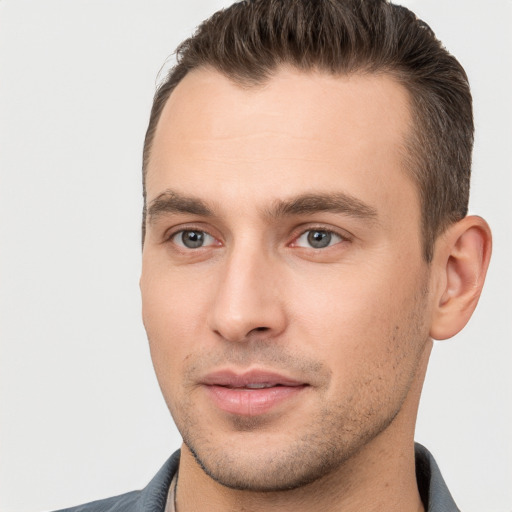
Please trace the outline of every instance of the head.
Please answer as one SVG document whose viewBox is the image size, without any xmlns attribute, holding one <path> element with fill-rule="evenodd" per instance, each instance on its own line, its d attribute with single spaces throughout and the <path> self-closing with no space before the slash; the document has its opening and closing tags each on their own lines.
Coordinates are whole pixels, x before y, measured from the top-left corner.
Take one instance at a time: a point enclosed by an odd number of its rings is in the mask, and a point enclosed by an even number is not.
<svg viewBox="0 0 512 512">
<path fill-rule="evenodd" d="M 194 460 L 196 470 L 231 488 L 267 491 L 296 488 L 344 470 L 355 479 L 354 462 L 412 442 L 417 405 L 433 337 L 450 337 L 464 326 L 476 304 L 489 257 L 490 237 L 485 222 L 466 216 L 472 135 L 471 100 L 464 70 L 438 43 L 430 29 L 405 9 L 381 1 L 273 0 L 238 3 L 215 15 L 178 49 L 178 63 L 155 96 L 144 152 L 145 200 L 143 267 L 141 282 L 144 320 L 159 384 L 184 441 L 183 460 Z"/>
</svg>

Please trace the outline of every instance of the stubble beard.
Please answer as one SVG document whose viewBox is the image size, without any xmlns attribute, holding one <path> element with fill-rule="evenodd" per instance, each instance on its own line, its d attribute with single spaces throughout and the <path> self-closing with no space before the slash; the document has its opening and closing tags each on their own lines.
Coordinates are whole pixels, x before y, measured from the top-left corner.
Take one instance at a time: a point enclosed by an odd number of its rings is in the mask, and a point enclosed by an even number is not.
<svg viewBox="0 0 512 512">
<path fill-rule="evenodd" d="M 415 299 L 413 308 L 409 303 L 409 312 L 401 326 L 395 326 L 388 334 L 387 343 L 400 346 L 390 367 L 397 373 L 400 367 L 403 371 L 387 387 L 388 394 L 382 394 L 382 376 L 368 374 L 353 385 L 349 393 L 336 403 L 326 401 L 298 432 L 291 432 L 284 442 L 260 443 L 257 449 L 248 449 L 252 441 L 259 436 L 272 435 L 272 422 L 263 417 L 232 417 L 227 427 L 233 434 L 233 444 L 227 435 L 222 443 L 213 428 L 209 426 L 188 396 L 168 405 L 186 446 L 204 472 L 216 482 L 231 489 L 259 492 L 276 492 L 297 489 L 319 480 L 347 465 L 363 448 L 391 425 L 401 410 L 415 379 L 426 344 L 429 339 L 425 326 L 424 309 L 428 292 L 425 288 Z M 278 362 L 282 368 L 296 368 L 297 364 L 293 356 L 283 353 L 274 341 L 261 340 L 252 356 L 259 362 Z M 303 362 L 303 368 L 325 375 L 323 381 L 328 381 L 330 370 L 317 361 Z M 246 359 L 243 352 L 231 351 L 217 357 L 225 361 L 237 363 Z M 317 402 L 322 402 L 322 392 L 312 391 L 318 393 Z M 286 424 L 281 423 L 280 430 L 286 430 Z"/>
<path fill-rule="evenodd" d="M 398 411 L 366 431 L 361 428 L 344 428 L 337 414 L 325 410 L 316 420 L 318 427 L 312 427 L 312 431 L 277 449 L 273 447 L 268 450 L 262 448 L 261 452 L 247 454 L 242 450 L 236 451 L 229 447 L 220 448 L 213 446 L 200 437 L 192 435 L 187 427 L 182 433 L 184 443 L 195 458 L 196 462 L 208 476 L 218 483 L 231 489 L 256 492 L 279 492 L 292 490 L 304 487 L 340 469 L 364 446 L 392 422 Z M 335 436 L 323 433 L 323 427 L 329 432 L 338 432 Z M 354 439 L 354 430 L 358 432 Z M 243 430 L 248 430 L 246 423 Z M 258 435 L 256 428 L 253 435 Z"/>
<path fill-rule="evenodd" d="M 272 427 L 272 421 L 267 425 L 266 419 L 237 417 L 232 418 L 228 428 L 233 432 L 233 443 L 224 435 L 224 443 L 218 439 L 213 428 L 204 427 L 199 414 L 190 403 L 179 405 L 180 415 L 174 417 L 184 443 L 204 472 L 215 481 L 224 486 L 232 489 L 257 492 L 275 492 L 291 490 L 303 487 L 342 469 L 370 442 L 390 426 L 400 411 L 407 395 L 409 384 L 397 400 L 382 404 L 382 396 L 374 395 L 374 400 L 363 410 L 358 405 L 363 399 L 358 392 L 344 399 L 343 403 L 326 405 L 298 432 L 294 432 L 284 441 L 260 444 L 257 449 L 251 449 L 251 436 L 264 436 Z M 376 380 L 367 393 L 375 393 Z M 286 430 L 286 425 L 281 423 L 281 430 Z M 245 444 L 244 437 L 250 442 Z"/>
</svg>

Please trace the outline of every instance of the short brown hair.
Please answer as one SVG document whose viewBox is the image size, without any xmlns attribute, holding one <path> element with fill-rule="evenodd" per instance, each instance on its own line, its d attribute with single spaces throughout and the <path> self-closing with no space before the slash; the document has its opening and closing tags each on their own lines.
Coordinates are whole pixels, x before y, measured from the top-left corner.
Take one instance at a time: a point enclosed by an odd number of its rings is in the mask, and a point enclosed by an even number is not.
<svg viewBox="0 0 512 512">
<path fill-rule="evenodd" d="M 404 85 L 410 95 L 413 126 L 406 142 L 406 167 L 417 184 L 420 195 L 425 260 L 431 261 L 435 239 L 451 223 L 463 218 L 467 212 L 474 128 L 471 95 L 466 73 L 458 61 L 447 52 L 428 25 L 407 9 L 383 0 L 245 0 L 219 11 L 200 25 L 194 35 L 180 44 L 176 50 L 177 62 L 156 92 L 144 144 L 143 163 L 144 206 L 143 233 L 144 238 L 146 203 L 145 180 L 152 142 L 161 113 L 168 98 L 179 82 L 193 69 L 208 67 L 215 69 L 240 85 L 249 86 L 264 83 L 281 65 L 290 65 L 305 72 L 319 70 L 334 75 L 356 73 L 387 73 Z"/>
</svg>

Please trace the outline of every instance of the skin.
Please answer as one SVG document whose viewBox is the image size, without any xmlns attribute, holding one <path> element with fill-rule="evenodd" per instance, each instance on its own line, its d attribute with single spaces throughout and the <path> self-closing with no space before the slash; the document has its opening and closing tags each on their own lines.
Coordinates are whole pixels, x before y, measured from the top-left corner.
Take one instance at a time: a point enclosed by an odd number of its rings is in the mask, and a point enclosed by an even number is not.
<svg viewBox="0 0 512 512">
<path fill-rule="evenodd" d="M 337 77 L 282 68 L 264 86 L 241 88 L 214 70 L 196 70 L 185 77 L 166 104 L 156 132 L 147 174 L 148 214 L 141 281 L 144 320 L 157 377 L 169 409 L 183 437 L 177 497 L 178 511 L 423 510 L 415 481 L 413 439 L 415 418 L 433 336 L 449 337 L 464 325 L 476 304 L 490 253 L 490 234 L 482 219 L 468 218 L 448 230 L 437 244 L 431 266 L 423 259 L 418 191 L 403 168 L 403 145 L 411 124 L 407 91 L 386 75 Z M 205 377 L 221 369 L 233 372 L 270 371 L 302 383 L 301 390 L 261 413 L 249 403 L 245 412 L 235 414 L 221 410 L 204 384 Z M 204 245 L 190 249 L 183 244 L 183 230 L 198 232 L 204 236 Z M 312 248 L 310 234 L 331 238 L 326 247 Z M 322 197 L 318 202 L 303 197 L 312 194 Z"/>
</svg>

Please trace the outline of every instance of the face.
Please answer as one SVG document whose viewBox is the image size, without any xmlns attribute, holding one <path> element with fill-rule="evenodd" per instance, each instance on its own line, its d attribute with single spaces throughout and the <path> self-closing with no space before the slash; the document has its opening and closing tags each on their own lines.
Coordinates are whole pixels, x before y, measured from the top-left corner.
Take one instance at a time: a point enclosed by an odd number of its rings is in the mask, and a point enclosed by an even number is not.
<svg viewBox="0 0 512 512">
<path fill-rule="evenodd" d="M 147 177 L 148 214 L 141 283 L 144 320 L 157 377 L 170 411 L 184 439 L 186 453 L 192 453 L 205 472 L 223 485 L 239 489 L 270 490 L 294 488 L 322 477 L 343 466 L 392 426 L 410 395 L 428 339 L 428 268 L 422 257 L 418 192 L 403 168 L 403 146 L 410 124 L 407 92 L 387 76 L 338 77 L 283 69 L 262 87 L 241 88 L 213 70 L 195 70 L 182 81 L 167 102 L 156 132 Z"/>
</svg>

